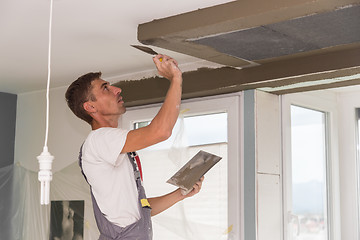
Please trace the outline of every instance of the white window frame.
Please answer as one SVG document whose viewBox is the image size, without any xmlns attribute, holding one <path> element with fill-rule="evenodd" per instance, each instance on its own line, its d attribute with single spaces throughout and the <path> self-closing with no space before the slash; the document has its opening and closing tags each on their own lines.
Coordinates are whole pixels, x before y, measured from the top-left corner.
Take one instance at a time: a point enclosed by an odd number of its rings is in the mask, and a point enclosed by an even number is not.
<svg viewBox="0 0 360 240">
<path fill-rule="evenodd" d="M 241 140 L 241 120 L 240 115 L 242 111 L 241 97 L 242 93 L 229 94 L 212 97 L 197 98 L 185 100 L 182 101 L 181 110 L 187 109 L 183 116 L 191 116 L 203 114 L 209 114 L 219 112 L 228 112 L 228 207 L 228 223 L 233 226 L 231 233 L 231 239 L 236 239 L 243 240 L 243 201 L 243 189 L 241 180 L 243 175 L 242 143 Z M 128 108 L 126 113 L 119 119 L 119 126 L 125 129 L 133 129 L 134 123 L 141 121 L 147 121 L 155 116 L 162 104 L 154 104 L 150 105 Z"/>
<path fill-rule="evenodd" d="M 328 216 L 329 238 L 330 240 L 341 239 L 340 203 L 339 159 L 338 146 L 338 122 L 337 103 L 336 94 L 325 91 L 319 91 L 315 93 L 311 92 L 281 95 L 282 115 L 283 155 L 283 205 L 284 209 L 283 213 L 284 231 L 283 239 L 287 239 L 288 233 L 288 214 L 290 210 L 288 199 L 291 199 L 291 188 L 289 188 L 289 184 L 291 184 L 291 164 L 288 163 L 291 159 L 291 105 L 294 105 L 319 111 L 326 112 L 327 126 L 326 132 L 327 140 L 327 172 L 328 204 Z"/>
<path fill-rule="evenodd" d="M 358 90 L 353 92 L 345 91 L 338 93 L 339 121 L 339 126 L 341 126 L 341 130 L 339 131 L 340 155 L 341 162 L 340 167 L 340 172 L 341 204 L 341 227 L 342 231 L 341 235 L 342 239 L 360 239 L 360 215 L 359 211 L 360 197 L 359 198 L 360 190 L 359 182 L 360 160 L 357 156 L 356 125 L 356 108 L 360 108 L 359 87 Z"/>
</svg>

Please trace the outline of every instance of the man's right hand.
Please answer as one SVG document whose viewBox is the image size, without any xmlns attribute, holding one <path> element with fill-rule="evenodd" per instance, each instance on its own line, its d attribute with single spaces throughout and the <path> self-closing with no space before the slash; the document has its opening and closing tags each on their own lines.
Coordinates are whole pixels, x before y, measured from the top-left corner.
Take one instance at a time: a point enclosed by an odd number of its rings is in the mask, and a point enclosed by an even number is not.
<svg viewBox="0 0 360 240">
<path fill-rule="evenodd" d="M 181 71 L 178 66 L 178 64 L 176 60 L 166 55 L 160 54 L 153 57 L 153 60 L 158 70 L 158 73 L 162 76 L 166 78 L 171 81 L 182 81 L 182 75 Z"/>
</svg>

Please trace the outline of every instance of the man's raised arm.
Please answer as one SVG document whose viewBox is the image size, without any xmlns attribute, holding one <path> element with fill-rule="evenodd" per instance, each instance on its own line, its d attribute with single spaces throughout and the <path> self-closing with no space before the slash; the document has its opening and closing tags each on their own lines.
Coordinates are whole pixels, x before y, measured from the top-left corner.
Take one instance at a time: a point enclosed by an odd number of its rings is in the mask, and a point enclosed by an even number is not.
<svg viewBox="0 0 360 240">
<path fill-rule="evenodd" d="M 170 81 L 170 86 L 169 88 L 163 104 L 160 110 L 148 126 L 139 129 L 131 130 L 128 134 L 125 145 L 122 150 L 122 153 L 136 151 L 165 140 L 170 137 L 174 126 L 178 117 L 181 102 L 182 84 L 182 74 L 176 61 L 170 57 L 165 55 L 156 55 L 153 59 L 160 75 L 166 78 Z"/>
</svg>

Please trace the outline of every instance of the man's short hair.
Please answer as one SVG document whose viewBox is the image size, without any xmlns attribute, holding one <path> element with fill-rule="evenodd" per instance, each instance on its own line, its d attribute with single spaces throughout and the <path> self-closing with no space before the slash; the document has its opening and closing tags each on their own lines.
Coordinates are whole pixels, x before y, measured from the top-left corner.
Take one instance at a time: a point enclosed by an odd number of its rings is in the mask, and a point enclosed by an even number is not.
<svg viewBox="0 0 360 240">
<path fill-rule="evenodd" d="M 69 107 L 76 116 L 85 121 L 91 124 L 92 118 L 86 111 L 82 105 L 89 100 L 96 101 L 95 96 L 91 93 L 92 87 L 91 83 L 95 80 L 100 79 L 102 72 L 90 72 L 80 77 L 71 84 L 66 91 L 65 96 L 67 103 Z"/>
</svg>

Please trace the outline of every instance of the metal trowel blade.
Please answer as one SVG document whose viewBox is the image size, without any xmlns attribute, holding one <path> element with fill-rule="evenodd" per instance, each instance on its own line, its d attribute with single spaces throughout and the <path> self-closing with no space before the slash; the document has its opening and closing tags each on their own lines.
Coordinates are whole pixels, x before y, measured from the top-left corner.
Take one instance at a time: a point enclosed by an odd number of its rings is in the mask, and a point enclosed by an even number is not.
<svg viewBox="0 0 360 240">
<path fill-rule="evenodd" d="M 133 47 L 147 53 L 151 55 L 158 55 L 158 53 L 154 51 L 154 50 L 149 47 L 137 45 L 130 45 Z"/>
</svg>

